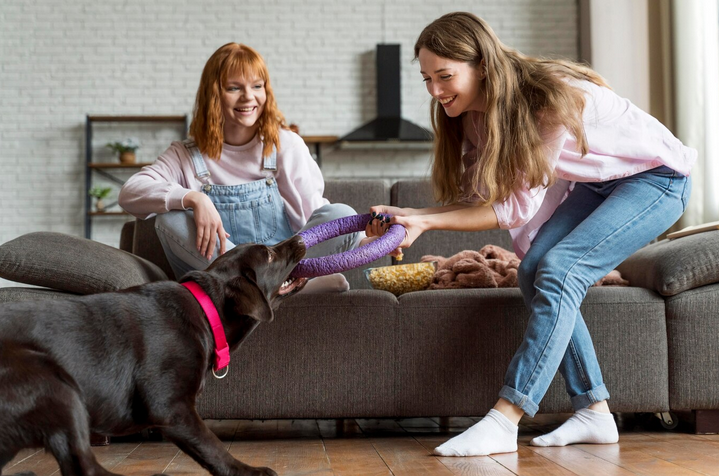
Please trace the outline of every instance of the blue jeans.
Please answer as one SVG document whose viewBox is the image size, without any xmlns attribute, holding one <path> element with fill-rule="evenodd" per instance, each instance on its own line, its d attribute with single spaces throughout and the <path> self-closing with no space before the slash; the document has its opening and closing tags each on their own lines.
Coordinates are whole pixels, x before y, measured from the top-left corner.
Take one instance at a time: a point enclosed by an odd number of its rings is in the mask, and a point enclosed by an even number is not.
<svg viewBox="0 0 719 476">
<path fill-rule="evenodd" d="M 200 254 L 196 247 L 196 226 L 192 210 L 177 210 L 157 215 L 155 228 L 166 255 L 169 263 L 178 279 L 187 272 L 193 270 L 203 270 L 218 257 L 219 249 L 219 237 L 216 243 L 216 247 L 211 261 Z M 356 248 L 363 235 L 359 233 L 352 233 L 327 240 L 308 249 L 305 257 L 310 258 L 330 255 Z M 323 206 L 314 211 L 301 231 L 332 220 L 357 214 L 353 208 L 340 202 Z M 226 252 L 233 248 L 237 245 L 226 240 Z"/>
<path fill-rule="evenodd" d="M 499 396 L 518 406 L 530 417 L 534 416 L 557 370 L 561 372 L 575 411 L 609 398 L 590 336 L 579 309 L 589 287 L 606 275 L 628 257 L 674 224 L 684 212 L 691 189 L 691 180 L 667 167 L 660 167 L 628 177 L 599 183 L 577 183 L 575 188 L 540 230 L 518 270 L 519 285 L 531 314 L 523 341 L 510 364 Z"/>
</svg>

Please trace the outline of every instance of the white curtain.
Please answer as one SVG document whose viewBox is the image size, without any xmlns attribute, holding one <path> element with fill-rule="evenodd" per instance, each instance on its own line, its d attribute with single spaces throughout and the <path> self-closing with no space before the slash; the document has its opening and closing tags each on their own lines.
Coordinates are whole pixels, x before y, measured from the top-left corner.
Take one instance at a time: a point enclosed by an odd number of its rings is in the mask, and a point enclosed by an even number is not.
<svg viewBox="0 0 719 476">
<path fill-rule="evenodd" d="M 674 129 L 677 137 L 685 144 L 698 150 L 698 160 L 692 171 L 693 191 L 687 210 L 676 228 L 680 228 L 719 220 L 719 17 L 718 0 L 673 0 L 671 7 L 674 81 L 674 104 L 675 108 Z"/>
</svg>

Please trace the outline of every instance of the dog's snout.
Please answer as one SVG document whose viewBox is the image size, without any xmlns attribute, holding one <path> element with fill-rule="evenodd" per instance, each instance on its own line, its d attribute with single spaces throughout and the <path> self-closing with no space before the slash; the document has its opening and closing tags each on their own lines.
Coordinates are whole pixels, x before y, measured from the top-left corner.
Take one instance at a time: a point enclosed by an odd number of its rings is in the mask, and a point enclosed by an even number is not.
<svg viewBox="0 0 719 476">
<path fill-rule="evenodd" d="M 294 243 L 294 254 L 298 261 L 305 257 L 306 253 L 306 247 L 304 242 L 302 238 L 299 238 L 297 242 Z"/>
<path fill-rule="evenodd" d="M 306 253 L 306 249 L 307 249 L 304 241 L 302 237 L 298 236 L 297 238 L 298 238 L 295 244 L 296 253 L 299 252 L 300 254 L 300 258 L 304 257 Z"/>
<path fill-rule="evenodd" d="M 306 251 L 306 246 L 304 241 L 301 236 L 296 235 L 274 246 L 276 251 L 281 253 L 288 258 L 298 262 L 305 257 Z"/>
<path fill-rule="evenodd" d="M 290 246 L 292 253 L 298 261 L 304 257 L 307 249 L 303 238 L 300 235 L 296 235 L 288 240 L 288 245 Z"/>
</svg>

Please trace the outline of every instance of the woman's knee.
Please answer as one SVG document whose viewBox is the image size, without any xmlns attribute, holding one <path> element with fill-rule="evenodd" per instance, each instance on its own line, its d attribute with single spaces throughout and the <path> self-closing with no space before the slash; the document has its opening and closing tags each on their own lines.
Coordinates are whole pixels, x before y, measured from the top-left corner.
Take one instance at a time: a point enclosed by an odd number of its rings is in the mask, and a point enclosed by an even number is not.
<svg viewBox="0 0 719 476">
<path fill-rule="evenodd" d="M 324 217 L 325 221 L 330 221 L 348 216 L 352 216 L 358 213 L 350 206 L 346 204 L 342 203 L 331 203 L 323 206 L 316 210 L 312 215 L 320 215 Z"/>
<path fill-rule="evenodd" d="M 554 289 L 560 292 L 573 292 L 579 295 L 585 292 L 594 281 L 587 279 L 590 271 L 581 260 L 567 256 L 554 250 L 550 250 L 538 263 L 536 272 L 535 283 L 541 290 L 548 291 Z"/>
<path fill-rule="evenodd" d="M 194 218 L 191 210 L 173 210 L 166 213 L 158 214 L 155 218 L 155 229 L 158 230 L 169 231 L 175 233 L 183 234 L 195 228 Z"/>
<path fill-rule="evenodd" d="M 364 234 L 359 232 L 352 232 L 325 241 L 309 249 L 308 249 L 306 257 L 311 258 L 343 252 L 356 248 Z M 350 206 L 342 203 L 331 203 L 323 206 L 314 211 L 312 215 L 300 232 L 315 226 L 348 216 L 353 216 L 357 214 L 355 210 Z"/>
<path fill-rule="evenodd" d="M 536 264 L 535 274 L 537 279 L 540 277 L 545 278 L 552 277 L 559 278 L 562 273 L 566 270 L 567 266 L 563 262 L 562 257 L 557 255 L 552 249 L 541 258 L 540 258 Z"/>
</svg>

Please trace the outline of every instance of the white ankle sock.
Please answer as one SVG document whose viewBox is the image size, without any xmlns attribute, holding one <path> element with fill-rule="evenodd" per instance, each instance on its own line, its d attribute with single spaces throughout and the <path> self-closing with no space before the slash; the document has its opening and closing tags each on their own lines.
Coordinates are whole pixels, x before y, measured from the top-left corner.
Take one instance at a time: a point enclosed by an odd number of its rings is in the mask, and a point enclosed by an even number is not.
<svg viewBox="0 0 719 476">
<path fill-rule="evenodd" d="M 618 442 L 618 432 L 616 424 L 611 413 L 604 413 L 585 408 L 579 410 L 557 429 L 552 432 L 542 436 L 532 439 L 530 444 L 534 446 L 565 446 L 570 444 L 583 443 L 603 444 L 614 443 Z"/>
<path fill-rule="evenodd" d="M 310 279 L 305 286 L 300 292 L 304 294 L 331 292 L 341 292 L 348 291 L 350 288 L 349 284 L 344 275 L 338 273 L 317 277 Z"/>
<path fill-rule="evenodd" d="M 443 456 L 476 456 L 517 451 L 517 443 L 518 427 L 497 410 L 491 409 L 483 419 L 459 435 L 449 440 L 435 449 L 433 454 Z"/>
</svg>

